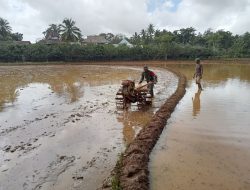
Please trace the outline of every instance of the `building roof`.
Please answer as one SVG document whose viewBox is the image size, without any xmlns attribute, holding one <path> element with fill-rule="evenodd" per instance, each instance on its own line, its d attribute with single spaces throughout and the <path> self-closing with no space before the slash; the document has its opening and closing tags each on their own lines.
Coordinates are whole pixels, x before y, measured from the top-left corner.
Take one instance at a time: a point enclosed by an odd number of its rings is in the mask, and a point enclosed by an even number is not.
<svg viewBox="0 0 250 190">
<path fill-rule="evenodd" d="M 83 42 L 87 43 L 98 44 L 106 44 L 110 42 L 104 38 L 106 37 L 102 36 L 87 36 L 87 40 L 86 38 Z"/>
<path fill-rule="evenodd" d="M 63 43 L 58 39 L 43 39 L 41 40 L 37 43 L 42 43 L 48 45 L 56 44 Z"/>
<path fill-rule="evenodd" d="M 29 41 L 15 41 L 16 44 L 23 45 L 28 45 L 32 43 Z"/>
<path fill-rule="evenodd" d="M 124 38 L 121 40 L 122 41 L 117 44 L 120 45 L 127 45 L 129 47 L 133 47 L 133 45 Z"/>
</svg>

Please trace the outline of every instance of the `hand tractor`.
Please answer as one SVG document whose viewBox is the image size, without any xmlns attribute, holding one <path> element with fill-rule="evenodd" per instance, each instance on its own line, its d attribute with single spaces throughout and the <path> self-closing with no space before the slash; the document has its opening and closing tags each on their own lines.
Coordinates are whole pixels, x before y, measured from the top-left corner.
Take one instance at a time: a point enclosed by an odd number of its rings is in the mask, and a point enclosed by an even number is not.
<svg viewBox="0 0 250 190">
<path fill-rule="evenodd" d="M 152 103 L 152 97 L 150 93 L 149 92 L 147 87 L 149 83 L 141 86 L 135 87 L 135 82 L 131 80 L 123 80 L 120 88 L 116 94 L 116 104 L 117 108 L 123 109 L 127 109 L 129 105 L 133 104 L 131 103 L 136 103 L 139 109 L 143 108 L 144 106 L 151 105 Z"/>
</svg>

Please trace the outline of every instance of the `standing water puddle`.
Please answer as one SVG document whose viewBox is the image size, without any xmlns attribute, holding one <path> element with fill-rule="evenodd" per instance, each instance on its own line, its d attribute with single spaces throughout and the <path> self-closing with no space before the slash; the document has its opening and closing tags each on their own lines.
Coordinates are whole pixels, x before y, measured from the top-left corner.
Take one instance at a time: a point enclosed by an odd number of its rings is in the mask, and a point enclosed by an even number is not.
<svg viewBox="0 0 250 190">
<path fill-rule="evenodd" d="M 173 74 L 165 70 L 154 69 L 159 77 L 159 82 L 156 86 L 156 96 L 152 108 L 142 111 L 133 109 L 126 111 L 117 111 L 115 104 L 115 95 L 123 79 L 134 79 L 138 81 L 141 75 L 141 68 L 88 66 L 77 66 L 70 65 L 66 66 L 0 66 L 0 184 L 0 190 L 26 189 L 24 190 L 42 189 L 46 190 L 95 189 L 100 186 L 104 178 L 108 176 L 115 164 L 119 153 L 123 150 L 127 143 L 131 142 L 140 129 L 147 124 L 155 111 L 159 108 L 163 101 L 175 91 L 178 80 Z"/>
<path fill-rule="evenodd" d="M 150 170 L 151 189 L 154 190 L 219 190 L 250 190 L 250 99 L 250 65 L 204 65 L 204 76 L 202 82 L 204 87 L 204 91 L 199 92 L 192 78 L 194 71 L 194 65 L 176 65 L 169 67 L 179 70 L 185 74 L 189 80 L 186 94 L 180 102 L 168 123 L 161 137 L 151 155 Z"/>
</svg>

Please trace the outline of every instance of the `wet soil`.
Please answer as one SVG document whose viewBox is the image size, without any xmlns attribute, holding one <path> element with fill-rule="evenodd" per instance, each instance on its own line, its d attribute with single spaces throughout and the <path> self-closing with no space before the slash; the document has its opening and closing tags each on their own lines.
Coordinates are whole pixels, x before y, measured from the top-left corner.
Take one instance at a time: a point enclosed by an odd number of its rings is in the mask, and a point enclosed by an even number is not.
<svg viewBox="0 0 250 190">
<path fill-rule="evenodd" d="M 174 190 L 178 189 L 183 190 L 189 189 L 196 190 L 208 190 L 212 189 L 229 190 L 234 190 L 239 189 L 246 190 L 250 189 L 250 168 L 249 164 L 250 156 L 250 121 L 249 117 L 250 95 L 250 65 L 234 65 L 230 64 L 220 65 L 208 65 L 204 64 L 204 76 L 202 82 L 205 91 L 198 91 L 192 77 L 194 70 L 193 66 L 187 65 L 172 65 L 170 67 L 180 71 L 186 75 L 189 80 L 186 94 L 179 104 L 168 123 L 154 149 L 150 157 L 150 189 L 157 190 L 163 190 L 167 189 Z"/>
<path fill-rule="evenodd" d="M 132 79 L 139 80 L 141 70 L 137 68 L 102 66 L 84 66 L 68 65 L 66 66 L 1 66 L 0 73 L 0 96 L 0 178 L 1 190 L 16 189 L 51 189 L 55 190 L 66 189 L 95 189 L 100 186 L 104 178 L 109 175 L 116 162 L 117 155 L 123 151 L 127 144 L 131 143 L 140 130 L 148 124 L 154 114 L 165 100 L 175 91 L 178 81 L 177 77 L 166 70 L 154 69 L 159 77 L 159 83 L 155 87 L 156 97 L 151 108 L 139 111 L 133 106 L 127 111 L 117 110 L 115 106 L 115 94 L 119 87 L 122 79 Z"/>
<path fill-rule="evenodd" d="M 149 157 L 150 153 L 157 141 L 173 111 L 174 111 L 175 107 L 184 95 L 185 94 L 186 80 L 185 76 L 178 72 L 173 71 L 179 78 L 178 86 L 176 90 L 167 100 L 154 115 L 151 120 L 139 133 L 133 141 L 128 147 L 125 152 L 122 158 L 121 163 L 119 174 L 120 185 L 123 190 L 136 190 L 149 189 L 149 179 L 148 175 L 149 175 L 148 167 Z"/>
</svg>

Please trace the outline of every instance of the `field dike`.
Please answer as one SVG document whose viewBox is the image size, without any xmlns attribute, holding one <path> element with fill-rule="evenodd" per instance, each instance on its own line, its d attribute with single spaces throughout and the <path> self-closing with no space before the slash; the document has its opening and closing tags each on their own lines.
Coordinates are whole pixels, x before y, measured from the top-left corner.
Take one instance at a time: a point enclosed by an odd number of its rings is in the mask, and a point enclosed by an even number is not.
<svg viewBox="0 0 250 190">
<path fill-rule="evenodd" d="M 169 70 L 178 76 L 179 80 L 177 89 L 167 100 L 155 114 L 149 124 L 141 130 L 134 140 L 127 148 L 123 154 L 121 154 L 119 159 L 113 172 L 112 173 L 110 178 L 104 181 L 102 189 L 125 190 L 145 190 L 149 189 L 149 172 L 148 168 L 149 156 L 152 150 L 160 136 L 167 122 L 179 101 L 181 100 L 184 95 L 186 91 L 186 77 L 182 74 L 173 70 L 169 69 Z"/>
</svg>

